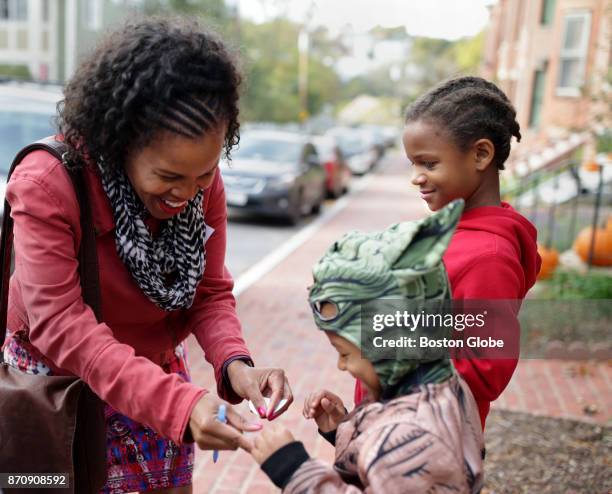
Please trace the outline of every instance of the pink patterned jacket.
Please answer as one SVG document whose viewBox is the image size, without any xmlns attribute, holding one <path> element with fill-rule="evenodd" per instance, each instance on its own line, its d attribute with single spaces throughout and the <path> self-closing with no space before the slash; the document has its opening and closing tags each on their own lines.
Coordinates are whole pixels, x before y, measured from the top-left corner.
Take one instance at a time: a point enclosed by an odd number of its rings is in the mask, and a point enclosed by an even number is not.
<svg viewBox="0 0 612 494">
<path fill-rule="evenodd" d="M 324 494 L 345 493 L 407 494 L 412 493 L 475 493 L 480 491 L 483 481 L 484 442 L 476 403 L 466 383 L 459 376 L 454 376 L 444 383 L 421 385 L 418 392 L 391 400 L 385 403 L 377 402 L 363 405 L 354 410 L 338 428 L 335 439 L 336 455 L 333 468 L 318 460 L 309 458 L 301 443 L 294 442 L 277 451 L 261 467 L 285 494 L 310 493 Z"/>
</svg>

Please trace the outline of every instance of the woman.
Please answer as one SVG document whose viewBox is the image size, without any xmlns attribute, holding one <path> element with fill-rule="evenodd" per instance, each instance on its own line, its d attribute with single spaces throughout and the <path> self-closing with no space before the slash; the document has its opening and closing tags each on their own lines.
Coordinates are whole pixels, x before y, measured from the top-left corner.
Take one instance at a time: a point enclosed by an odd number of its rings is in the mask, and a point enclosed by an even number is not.
<svg viewBox="0 0 612 494">
<path fill-rule="evenodd" d="M 227 155 L 238 140 L 238 91 L 240 76 L 223 43 L 194 25 L 180 21 L 148 20 L 129 24 L 108 36 L 78 69 L 67 86 L 59 120 L 60 131 L 70 150 L 67 159 L 72 165 L 84 167 L 97 238 L 103 322 L 98 324 L 90 307 L 83 303 L 77 269 L 77 254 L 81 236 L 78 205 L 72 184 L 62 164 L 43 151 L 31 152 L 16 169 L 6 191 L 12 208 L 16 265 L 11 281 L 5 361 L 26 372 L 79 375 L 106 404 L 108 478 L 102 492 L 190 492 L 194 453 L 193 440 L 202 449 L 250 449 L 252 443 L 240 433 L 260 429 L 228 406 L 228 425 L 214 419 L 222 401 L 189 381 L 183 341 L 192 332 L 214 368 L 219 396 L 234 404 L 245 398 L 252 400 L 263 417 L 274 418 L 273 411 L 282 398 L 288 399 L 282 413 L 293 399 L 283 370 L 254 368 L 235 311 L 232 279 L 224 266 L 227 217 L 224 190 L 218 166 L 223 150 Z M 271 396 L 270 410 L 266 410 L 262 394 Z"/>
</svg>

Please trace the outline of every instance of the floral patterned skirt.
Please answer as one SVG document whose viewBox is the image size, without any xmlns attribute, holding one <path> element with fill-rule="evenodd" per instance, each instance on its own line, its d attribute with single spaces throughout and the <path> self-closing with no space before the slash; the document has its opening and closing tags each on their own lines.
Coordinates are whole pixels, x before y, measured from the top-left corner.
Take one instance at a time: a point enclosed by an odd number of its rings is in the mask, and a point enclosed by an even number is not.
<svg viewBox="0 0 612 494">
<path fill-rule="evenodd" d="M 108 475 L 106 483 L 100 492 L 104 494 L 118 494 L 138 491 L 143 492 L 164 488 L 180 487 L 191 484 L 194 459 L 194 444 L 179 445 L 170 440 L 160 436 L 150 428 L 126 417 L 105 403 L 105 412 L 107 431 L 107 453 Z M 35 374 L 52 375 L 51 369 L 31 355 L 17 340 L 7 335 L 7 341 L 4 350 L 4 360 L 10 365 L 26 373 Z M 174 357 L 161 366 L 166 373 L 177 373 L 186 380 L 190 380 L 184 345 L 180 344 L 175 350 Z"/>
</svg>

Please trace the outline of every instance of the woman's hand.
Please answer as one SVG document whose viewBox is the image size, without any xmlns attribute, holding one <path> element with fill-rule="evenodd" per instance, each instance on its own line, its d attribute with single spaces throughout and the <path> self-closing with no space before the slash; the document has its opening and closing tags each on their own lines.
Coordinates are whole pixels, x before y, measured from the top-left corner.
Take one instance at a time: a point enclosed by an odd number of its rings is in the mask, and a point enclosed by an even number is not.
<svg viewBox="0 0 612 494">
<path fill-rule="evenodd" d="M 346 415 L 346 410 L 340 397 L 326 390 L 319 390 L 310 394 L 304 402 L 303 416 L 308 419 L 314 419 L 322 432 L 329 432 L 335 430 Z"/>
<path fill-rule="evenodd" d="M 235 450 L 239 447 L 250 452 L 253 445 L 251 441 L 242 435 L 242 432 L 252 432 L 261 430 L 263 424 L 249 422 L 237 412 L 227 403 L 208 393 L 198 401 L 192 411 L 189 421 L 189 425 L 193 438 L 200 449 L 207 450 Z M 223 403 L 226 407 L 227 424 L 217 420 L 218 409 Z"/>
<path fill-rule="evenodd" d="M 289 430 L 282 426 L 278 425 L 269 425 L 258 435 L 254 442 L 254 445 L 250 453 L 257 462 L 260 465 L 266 461 L 271 455 L 279 449 L 288 444 L 296 440 Z"/>
<path fill-rule="evenodd" d="M 286 411 L 294 399 L 287 379 L 283 370 L 274 368 L 261 368 L 251 367 L 241 360 L 235 360 L 229 364 L 227 371 L 228 377 L 234 391 L 241 397 L 252 401 L 258 411 L 261 418 L 267 418 L 272 420 Z M 275 412 L 276 407 L 280 402 L 282 398 L 288 400 L 279 411 Z M 269 405 L 267 408 L 263 396 L 270 397 Z"/>
</svg>

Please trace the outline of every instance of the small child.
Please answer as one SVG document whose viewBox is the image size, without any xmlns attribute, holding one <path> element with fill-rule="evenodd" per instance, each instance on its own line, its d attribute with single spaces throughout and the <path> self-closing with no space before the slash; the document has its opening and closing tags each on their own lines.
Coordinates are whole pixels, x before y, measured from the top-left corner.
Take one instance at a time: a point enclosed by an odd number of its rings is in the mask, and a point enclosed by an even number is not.
<svg viewBox="0 0 612 494">
<path fill-rule="evenodd" d="M 286 493 L 352 493 L 363 492 L 385 494 L 417 492 L 440 492 L 467 493 L 478 492 L 482 486 L 483 452 L 483 437 L 475 401 L 468 387 L 456 373 L 447 357 L 425 355 L 418 349 L 403 349 L 393 359 L 377 353 L 367 354 L 362 343 L 361 311 L 363 304 L 389 297 L 409 301 L 442 303 L 451 300 L 448 279 L 441 260 L 462 211 L 462 201 L 455 201 L 443 210 L 424 220 L 397 224 L 378 234 L 350 233 L 334 244 L 314 267 L 314 283 L 310 290 L 309 299 L 317 326 L 324 331 L 339 355 L 338 368 L 364 382 L 370 397 L 348 415 L 340 398 L 329 391 L 323 390 L 311 394 L 304 404 L 304 417 L 315 419 L 320 433 L 337 448 L 334 468 L 308 456 L 302 443 L 295 441 L 290 431 L 280 426 L 268 426 L 256 439 L 251 453 L 274 483 Z"/>
<path fill-rule="evenodd" d="M 518 346 L 520 328 L 516 315 L 521 301 L 534 283 L 541 263 L 536 244 L 537 233 L 535 227 L 508 204 L 500 199 L 499 173 L 509 155 L 511 137 L 522 138 L 515 110 L 506 95 L 494 84 L 478 77 L 462 77 L 445 82 L 426 93 L 408 109 L 403 140 L 406 153 L 413 166 L 412 184 L 418 187 L 422 198 L 433 212 L 459 197 L 465 201 L 465 209 L 443 260 L 449 275 L 453 300 L 485 300 L 502 299 L 512 302 L 513 309 L 501 318 L 503 327 L 498 328 L 507 342 Z M 508 358 L 476 358 L 465 353 L 452 359 L 455 367 L 468 384 L 476 399 L 483 429 L 490 405 L 506 387 L 516 367 L 518 354 L 508 351 Z M 358 381 L 355 394 L 356 404 L 363 399 L 364 393 Z"/>
</svg>

